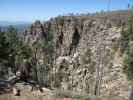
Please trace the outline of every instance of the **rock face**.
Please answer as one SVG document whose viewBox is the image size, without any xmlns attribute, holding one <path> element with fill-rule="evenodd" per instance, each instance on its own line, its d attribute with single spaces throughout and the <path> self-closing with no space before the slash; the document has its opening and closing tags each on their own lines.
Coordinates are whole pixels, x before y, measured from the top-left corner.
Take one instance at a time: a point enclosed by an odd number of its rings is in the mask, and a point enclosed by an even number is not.
<svg viewBox="0 0 133 100">
<path fill-rule="evenodd" d="M 25 41 L 26 42 L 30 43 L 28 42 L 32 43 L 31 44 L 38 40 L 39 39 L 43 36 L 45 35 L 43 27 L 41 23 L 39 22 L 41 21 L 36 21 L 35 23 L 30 26 L 26 31 L 25 29 L 25 34 L 24 35 L 26 36 Z"/>
<path fill-rule="evenodd" d="M 52 34 L 52 42 L 53 40 L 56 62 L 52 72 L 55 76 L 55 80 L 56 86 L 58 83 L 58 88 L 60 88 L 66 90 L 70 90 L 82 93 L 86 93 L 94 95 L 95 94 L 96 82 L 96 74 L 97 76 L 96 70 L 98 62 L 99 62 L 97 58 L 99 54 L 97 54 L 98 47 L 98 43 L 102 41 L 105 41 L 102 43 L 106 44 L 105 52 L 102 53 L 104 54 L 103 61 L 102 75 L 101 94 L 103 96 L 119 96 L 124 98 L 127 99 L 130 91 L 130 88 L 129 81 L 126 80 L 126 77 L 122 70 L 122 57 L 118 54 L 120 53 L 118 45 L 119 45 L 120 34 L 121 32 L 122 26 L 127 24 L 129 17 L 133 15 L 132 11 L 115 11 L 117 12 L 104 13 L 100 13 L 87 15 L 71 16 L 66 16 L 58 17 L 49 21 L 42 23 L 38 21 L 36 22 L 28 28 L 26 30 L 24 34 L 25 34 L 25 41 L 30 44 L 35 42 L 42 38 L 47 38 L 49 34 Z M 101 35 L 102 39 L 98 36 Z"/>
</svg>

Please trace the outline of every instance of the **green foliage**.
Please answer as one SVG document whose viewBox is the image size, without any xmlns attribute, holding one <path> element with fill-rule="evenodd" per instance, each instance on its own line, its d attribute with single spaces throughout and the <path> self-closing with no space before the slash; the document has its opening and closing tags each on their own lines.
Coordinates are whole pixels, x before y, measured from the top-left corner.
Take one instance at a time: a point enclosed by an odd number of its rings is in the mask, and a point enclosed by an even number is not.
<svg viewBox="0 0 133 100">
<path fill-rule="evenodd" d="M 17 30 L 11 26 L 10 26 L 7 31 L 8 32 L 5 32 L 1 33 L 0 39 L 0 43 L 1 47 L 0 45 L 1 50 L 0 48 L 1 52 L 1 57 L 5 57 L 6 61 L 7 59 L 9 63 L 10 61 L 8 60 L 13 60 L 13 56 L 17 55 L 15 54 L 17 53 L 19 40 L 18 39 Z"/>
<path fill-rule="evenodd" d="M 48 31 L 47 29 L 48 34 L 45 38 L 41 38 L 33 44 L 32 45 L 27 44 L 22 40 L 21 33 L 18 33 L 18 32 L 14 27 L 10 26 L 6 32 L 0 32 L 0 75 L 2 75 L 8 72 L 8 68 L 11 68 L 11 70 L 14 74 L 18 71 L 22 72 L 21 77 L 23 79 L 31 79 L 35 81 L 39 84 L 42 85 L 48 86 L 50 87 L 51 78 L 50 72 L 52 69 L 52 59 L 54 50 L 53 47 L 53 38 L 52 31 L 49 26 Z"/>
<path fill-rule="evenodd" d="M 39 84 L 41 85 L 46 84 L 44 85 L 50 86 L 51 78 L 48 78 L 52 76 L 50 76 L 50 72 L 52 69 L 52 59 L 54 50 L 53 47 L 53 40 L 52 42 L 53 37 L 51 33 L 52 33 L 52 31 L 49 27 L 48 34 L 46 37 L 47 38 L 41 38 L 33 44 L 31 45 L 24 43 L 23 39 L 22 41 L 21 33 L 18 33 L 18 32 L 14 27 L 10 26 L 6 32 L 0 32 L 0 74 L 1 76 L 3 73 L 7 73 L 9 66 L 14 74 L 18 71 L 25 73 L 21 76 L 24 76 L 24 78 L 29 79 L 29 78 L 35 81 Z M 4 69 L 5 67 L 6 71 L 4 71 Z M 2 68 L 3 71 L 1 71 Z"/>
<path fill-rule="evenodd" d="M 45 38 L 43 37 L 39 39 L 39 40 L 35 42 L 31 45 L 30 46 L 31 51 L 30 52 L 32 53 L 30 57 L 31 61 L 32 69 L 31 74 L 32 72 L 31 78 L 36 81 L 39 85 L 43 85 L 48 86 L 50 87 L 50 83 L 51 81 L 49 77 L 52 77 L 50 73 L 50 72 L 52 69 L 53 64 L 52 66 L 53 49 L 54 51 L 53 47 L 52 36 L 50 32 L 51 32 L 49 28 L 48 33 L 48 34 Z"/>
<path fill-rule="evenodd" d="M 5 36 L 6 42 L 7 42 L 9 46 L 8 49 L 9 53 L 8 62 L 8 66 L 11 67 L 15 74 L 17 66 L 14 64 L 19 61 L 16 61 L 19 59 L 16 59 L 17 56 L 21 54 L 22 50 L 25 50 L 20 48 L 22 48 L 22 41 L 20 37 L 19 38 L 19 33 L 17 31 L 13 26 L 9 26 L 8 30 L 7 31 L 6 33 L 5 31 Z"/>
<path fill-rule="evenodd" d="M 123 50 L 124 54 L 124 55 L 123 67 L 124 65 L 123 70 L 127 75 L 128 79 L 132 80 L 133 78 L 133 43 L 132 45 L 133 39 L 133 16 L 129 21 L 128 30 L 126 32 L 122 32 L 121 37 L 121 46 Z"/>
<path fill-rule="evenodd" d="M 26 60 L 27 60 L 31 59 L 32 53 L 31 49 L 28 45 L 24 44 L 21 37 L 20 38 L 20 33 L 18 33 L 16 29 L 12 26 L 10 26 L 6 32 L 0 32 L 0 65 L 1 63 L 3 67 L 1 68 L 4 70 L 3 68 L 5 68 L 7 71 L 9 67 L 12 69 L 13 73 L 16 73 L 19 68 L 20 70 L 20 67 L 23 63 L 24 58 Z M 2 73 L 1 71 L 0 74 Z"/>
<path fill-rule="evenodd" d="M 8 59 L 9 53 L 9 49 L 8 51 L 9 47 L 9 44 L 6 40 L 5 35 L 4 37 L 4 32 L 1 32 L 0 35 L 0 62 L 1 62 Z"/>
<path fill-rule="evenodd" d="M 19 56 L 23 56 L 24 59 L 30 59 L 30 58 L 33 54 L 33 53 L 30 47 L 29 46 L 25 44 L 24 46 L 24 43 L 21 47 L 20 51 Z"/>
<path fill-rule="evenodd" d="M 9 44 L 11 47 L 15 47 L 18 42 L 18 35 L 17 31 L 13 26 L 9 26 L 7 31 L 5 35 L 6 37 L 7 42 L 9 42 Z"/>
<path fill-rule="evenodd" d="M 124 56 L 124 68 L 123 68 L 125 73 L 127 74 L 128 78 L 128 79 L 132 80 L 133 78 L 133 45 L 129 46 L 129 47 L 126 51 L 125 55 Z"/>
<path fill-rule="evenodd" d="M 8 32 L 0 32 L 0 62 L 1 66 L 0 66 L 3 71 L 6 70 L 7 72 L 8 67 L 11 67 L 13 70 L 14 72 L 15 66 L 15 58 L 17 55 L 20 47 L 19 47 L 20 45 L 18 34 L 16 29 L 11 26 L 10 26 L 7 31 Z M 1 74 L 4 72 L 0 71 L 0 75 Z"/>
<path fill-rule="evenodd" d="M 128 23 L 128 30 L 126 31 L 122 31 L 121 34 L 120 47 L 120 48 L 123 54 L 124 50 L 125 52 L 128 47 L 129 42 L 132 41 L 133 41 L 133 17 L 131 17 Z"/>
</svg>

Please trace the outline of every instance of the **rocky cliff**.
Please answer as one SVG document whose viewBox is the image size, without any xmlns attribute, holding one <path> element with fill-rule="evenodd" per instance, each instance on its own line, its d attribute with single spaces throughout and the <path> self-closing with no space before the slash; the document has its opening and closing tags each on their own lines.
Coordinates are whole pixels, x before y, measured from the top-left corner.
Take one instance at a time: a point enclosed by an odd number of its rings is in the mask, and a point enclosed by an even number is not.
<svg viewBox="0 0 133 100">
<path fill-rule="evenodd" d="M 53 45 L 55 61 L 54 65 L 52 69 L 49 74 L 54 76 L 53 82 L 48 84 L 55 84 L 52 86 L 66 90 L 70 90 L 75 91 L 81 93 L 87 93 L 91 95 L 95 95 L 97 74 L 97 67 L 102 65 L 100 73 L 101 77 L 99 77 L 101 81 L 100 90 L 100 94 L 103 96 L 119 96 L 123 98 L 127 99 L 130 93 L 130 82 L 127 80 L 125 75 L 122 70 L 122 57 L 119 48 L 119 40 L 121 36 L 122 27 L 127 25 L 128 19 L 133 15 L 132 11 L 113 11 L 115 12 L 104 13 L 104 12 L 93 14 L 73 16 L 67 16 L 57 17 L 48 21 L 44 22 L 37 21 L 26 29 L 24 33 L 26 43 L 33 44 L 43 38 L 48 38 L 52 34 L 51 42 L 52 40 Z M 99 65 L 99 56 L 102 56 L 102 64 Z"/>
</svg>

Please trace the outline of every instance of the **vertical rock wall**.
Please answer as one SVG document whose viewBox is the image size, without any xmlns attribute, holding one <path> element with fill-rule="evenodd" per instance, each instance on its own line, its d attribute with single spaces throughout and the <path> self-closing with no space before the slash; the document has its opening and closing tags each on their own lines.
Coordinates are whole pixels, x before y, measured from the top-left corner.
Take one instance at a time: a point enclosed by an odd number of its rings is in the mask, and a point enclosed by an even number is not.
<svg viewBox="0 0 133 100">
<path fill-rule="evenodd" d="M 118 12 L 103 13 L 88 15 L 72 16 L 68 16 L 58 17 L 49 21 L 42 23 L 38 21 L 36 22 L 30 27 L 25 31 L 25 39 L 28 44 L 32 43 L 38 40 L 43 37 L 44 38 L 51 34 L 53 35 L 53 39 L 56 62 L 54 66 L 53 67 L 54 72 L 52 72 L 54 75 L 55 79 L 53 80 L 56 87 L 66 90 L 70 90 L 82 93 L 86 93 L 94 95 L 95 91 L 96 77 L 96 66 L 98 62 L 97 59 L 97 44 L 101 41 L 97 38 L 99 34 L 103 34 L 103 39 L 108 39 L 107 44 L 111 44 L 106 46 L 103 67 L 103 73 L 101 89 L 101 95 L 106 96 L 120 96 L 124 98 L 128 98 L 130 87 L 129 83 L 127 80 L 125 75 L 122 70 L 122 58 L 119 54 L 119 44 L 116 45 L 118 49 L 114 50 L 113 45 L 117 42 L 119 43 L 120 36 L 121 30 L 121 25 L 127 23 L 128 19 L 132 14 L 131 12 L 125 11 L 120 11 Z"/>
</svg>

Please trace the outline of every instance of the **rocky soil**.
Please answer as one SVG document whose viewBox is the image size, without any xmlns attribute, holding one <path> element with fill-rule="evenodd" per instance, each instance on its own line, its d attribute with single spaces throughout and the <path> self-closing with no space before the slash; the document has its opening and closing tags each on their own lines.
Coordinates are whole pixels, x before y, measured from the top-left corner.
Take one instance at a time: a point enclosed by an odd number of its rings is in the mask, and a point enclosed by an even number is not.
<svg viewBox="0 0 133 100">
<path fill-rule="evenodd" d="M 87 94 L 79 94 L 75 92 L 70 91 L 56 90 L 51 90 L 46 88 L 42 88 L 43 90 L 43 92 L 41 92 L 37 89 L 32 91 L 31 90 L 32 87 L 29 85 L 24 85 L 24 83 L 18 83 L 14 86 L 17 87 L 19 90 L 20 88 L 20 96 L 15 96 L 12 92 L 12 91 L 4 93 L 5 94 L 0 94 L 0 100 L 96 100 L 96 97 L 95 96 L 91 96 Z M 124 100 L 126 99 L 116 96 L 112 96 L 114 97 L 107 96 L 109 97 L 101 97 L 101 100 Z"/>
</svg>

